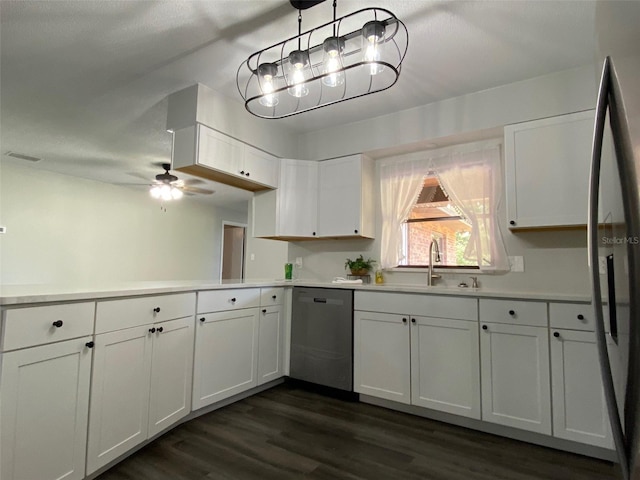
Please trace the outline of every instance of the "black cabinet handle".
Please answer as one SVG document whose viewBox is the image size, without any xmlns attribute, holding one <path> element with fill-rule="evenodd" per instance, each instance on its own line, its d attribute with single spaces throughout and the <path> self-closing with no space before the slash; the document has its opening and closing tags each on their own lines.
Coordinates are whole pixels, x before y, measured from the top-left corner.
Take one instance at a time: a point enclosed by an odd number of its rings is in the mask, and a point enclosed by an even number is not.
<svg viewBox="0 0 640 480">
<path fill-rule="evenodd" d="M 163 327 L 160 327 L 156 330 L 160 333 L 164 332 L 163 331 Z"/>
<path fill-rule="evenodd" d="M 152 310 L 156 313 L 158 313 L 162 310 L 161 309 L 160 307 L 156 307 Z"/>
<path fill-rule="evenodd" d="M 234 298 L 236 297 L 232 298 L 229 300 L 233 303 L 237 302 L 236 301 L 236 298 Z"/>
<path fill-rule="evenodd" d="M 241 175 L 244 175 L 245 173 L 244 169 L 243 171 L 242 169 L 240 172 Z"/>
<path fill-rule="evenodd" d="M 273 299 L 275 300 L 277 297 L 276 295 L 273 295 L 272 298 Z"/>
<path fill-rule="evenodd" d="M 553 335 L 554 337 L 558 338 L 560 337 L 560 333 L 558 332 L 554 332 Z"/>
<path fill-rule="evenodd" d="M 509 315 L 513 316 L 515 315 L 515 311 L 513 310 L 509 310 Z"/>
<path fill-rule="evenodd" d="M 250 176 L 250 172 L 246 172 L 245 176 L 246 175 L 248 178 Z"/>
<path fill-rule="evenodd" d="M 578 314 L 580 315 L 577 315 L 577 319 L 582 320 L 584 320 L 584 316 L 582 314 Z"/>
<path fill-rule="evenodd" d="M 488 326 L 486 325 L 482 325 L 482 329 L 484 330 L 488 330 Z"/>
<path fill-rule="evenodd" d="M 202 322 L 205 322 L 206 318 L 204 317 L 200 318 L 201 323 Z"/>
<path fill-rule="evenodd" d="M 508 223 L 511 225 L 516 225 L 516 222 L 513 220 L 512 220 Z"/>
<path fill-rule="evenodd" d="M 94 347 L 94 345 L 95 345 L 93 341 L 90 341 L 85 344 L 85 345 L 87 348 L 91 348 L 90 349 Z"/>
<path fill-rule="evenodd" d="M 54 321 L 52 324 L 54 327 L 59 328 L 63 326 L 63 321 L 61 320 L 56 320 L 58 321 Z"/>
<path fill-rule="evenodd" d="M 316 232 L 312 232 L 312 235 L 315 236 L 316 236 Z"/>
<path fill-rule="evenodd" d="M 149 331 L 151 333 L 155 333 L 156 331 L 156 329 L 154 328 L 150 328 Z"/>
<path fill-rule="evenodd" d="M 403 323 L 407 323 L 407 318 L 402 318 Z"/>
<path fill-rule="evenodd" d="M 267 309 L 262 309 L 262 313 L 266 313 L 265 314 L 267 313 Z"/>
<path fill-rule="evenodd" d="M 416 319 L 414 317 L 413 319 L 412 317 L 411 322 L 415 324 L 416 323 Z"/>
<path fill-rule="evenodd" d="M 354 231 L 355 234 L 358 234 L 358 230 L 356 228 Z"/>
</svg>

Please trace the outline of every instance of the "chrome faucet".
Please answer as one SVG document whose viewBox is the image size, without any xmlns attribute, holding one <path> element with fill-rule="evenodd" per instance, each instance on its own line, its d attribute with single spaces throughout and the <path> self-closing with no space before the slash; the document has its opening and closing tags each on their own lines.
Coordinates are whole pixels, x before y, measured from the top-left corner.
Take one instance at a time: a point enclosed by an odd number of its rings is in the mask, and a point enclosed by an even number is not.
<svg viewBox="0 0 640 480">
<path fill-rule="evenodd" d="M 427 286 L 434 286 L 434 280 L 441 278 L 441 275 L 433 274 L 433 268 L 434 262 L 439 262 L 441 261 L 439 249 L 437 241 L 432 239 L 429 246 L 429 260 L 428 271 Z M 435 248 L 436 255 L 434 260 L 433 252 Z"/>
</svg>

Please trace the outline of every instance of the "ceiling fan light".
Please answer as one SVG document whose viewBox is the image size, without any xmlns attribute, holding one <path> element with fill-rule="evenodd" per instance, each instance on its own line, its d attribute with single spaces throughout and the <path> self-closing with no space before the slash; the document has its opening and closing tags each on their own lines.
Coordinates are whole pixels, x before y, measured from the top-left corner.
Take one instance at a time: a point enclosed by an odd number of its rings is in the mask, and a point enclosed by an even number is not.
<svg viewBox="0 0 640 480">
<path fill-rule="evenodd" d="M 171 191 L 171 195 L 172 199 L 178 200 L 178 199 L 182 198 L 183 194 L 182 190 L 181 190 L 178 188 L 172 187 Z"/>
<path fill-rule="evenodd" d="M 160 198 L 161 194 L 161 190 L 159 186 L 157 185 L 155 185 L 151 187 L 150 191 L 150 195 L 154 198 Z"/>
</svg>

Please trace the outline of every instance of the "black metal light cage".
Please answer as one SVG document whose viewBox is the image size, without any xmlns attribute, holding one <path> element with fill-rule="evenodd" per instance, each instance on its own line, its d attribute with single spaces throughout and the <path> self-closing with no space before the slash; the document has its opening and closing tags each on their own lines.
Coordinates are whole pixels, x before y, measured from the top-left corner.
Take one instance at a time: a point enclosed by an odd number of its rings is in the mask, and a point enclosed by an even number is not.
<svg viewBox="0 0 640 480">
<path fill-rule="evenodd" d="M 341 17 L 252 54 L 240 66 L 237 73 L 237 86 L 248 112 L 262 118 L 283 118 L 388 89 L 397 82 L 408 45 L 408 32 L 404 23 L 388 10 L 380 8 L 366 8 Z M 326 71 L 326 48 L 339 49 L 339 54 L 333 58 L 334 70 Z M 305 66 L 295 73 L 299 76 L 294 79 L 291 70 L 290 53 L 295 52 L 291 57 Z M 363 30 L 378 35 L 374 46 L 363 37 Z M 301 91 L 309 92 L 301 95 Z"/>
</svg>

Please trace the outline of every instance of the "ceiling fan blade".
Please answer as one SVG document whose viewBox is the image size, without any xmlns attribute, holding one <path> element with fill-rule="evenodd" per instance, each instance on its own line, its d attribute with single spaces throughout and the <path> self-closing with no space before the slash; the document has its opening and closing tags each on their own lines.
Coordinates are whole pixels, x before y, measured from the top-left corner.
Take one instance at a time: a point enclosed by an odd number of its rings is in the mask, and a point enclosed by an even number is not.
<svg viewBox="0 0 640 480">
<path fill-rule="evenodd" d="M 185 193 L 194 193 L 208 195 L 215 193 L 213 190 L 204 189 L 196 187 L 185 186 L 181 188 Z"/>
<path fill-rule="evenodd" d="M 195 178 L 190 178 L 186 179 L 182 179 L 183 184 L 186 185 L 195 185 L 205 183 L 204 180 Z"/>
<path fill-rule="evenodd" d="M 147 177 L 149 176 L 140 173 L 134 172 L 126 172 L 127 175 L 140 179 L 146 180 L 147 182 L 152 181 Z"/>
</svg>

